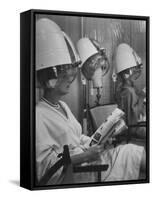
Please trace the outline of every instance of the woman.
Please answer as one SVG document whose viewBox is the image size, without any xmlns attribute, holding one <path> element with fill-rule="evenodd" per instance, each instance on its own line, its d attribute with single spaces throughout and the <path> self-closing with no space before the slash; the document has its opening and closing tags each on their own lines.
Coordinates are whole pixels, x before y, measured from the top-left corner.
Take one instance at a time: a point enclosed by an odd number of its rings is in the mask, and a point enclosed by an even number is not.
<svg viewBox="0 0 153 200">
<path fill-rule="evenodd" d="M 37 105 L 36 108 L 36 164 L 37 176 L 38 182 L 43 177 L 50 167 L 54 165 L 58 159 L 58 155 L 63 151 L 63 147 L 66 143 L 69 147 L 72 164 L 78 164 L 89 163 L 94 161 L 100 163 L 105 163 L 109 164 L 109 169 L 103 175 L 103 180 L 107 181 L 124 180 L 131 180 L 138 179 L 139 175 L 140 167 L 145 167 L 145 153 L 143 148 L 131 144 L 119 146 L 115 148 L 104 150 L 103 146 L 98 146 L 90 147 L 89 144 L 91 140 L 89 137 L 82 134 L 82 128 L 66 104 L 62 101 L 60 99 L 69 92 L 70 86 L 76 76 L 78 63 L 74 48 L 68 37 L 65 39 L 58 26 L 50 20 L 42 19 L 37 22 L 36 30 L 37 32 L 36 58 L 37 68 L 37 76 L 40 84 L 44 91 L 43 97 Z M 57 171 L 47 184 L 61 184 L 61 170 Z M 85 175 L 82 180 L 82 175 L 74 177 L 75 183 L 84 182 L 95 181 L 93 177 Z M 47 47 L 45 45 L 45 59 L 40 59 L 44 51 L 43 46 L 47 37 L 48 35 L 49 41 L 52 41 L 50 45 L 46 42 Z M 55 38 L 60 40 L 61 43 L 55 42 Z M 47 31 L 47 36 L 44 38 L 45 31 Z M 50 52 L 48 55 L 46 47 Z M 71 52 L 69 57 L 67 52 Z M 56 55 L 58 55 L 58 59 L 55 59 Z"/>
<path fill-rule="evenodd" d="M 138 79 L 141 74 L 142 68 L 142 64 L 141 60 L 133 49 L 128 45 L 124 43 L 123 43 L 118 46 L 116 54 L 116 67 L 118 75 L 119 81 L 117 89 L 117 101 L 119 105 L 119 106 L 126 114 L 126 121 L 128 125 L 135 125 L 140 121 L 145 121 L 145 114 L 146 116 L 145 109 L 145 93 L 142 91 L 138 91 L 134 84 L 136 79 Z M 139 128 L 131 128 L 130 130 L 131 134 L 135 134 L 137 137 L 141 138 L 145 138 L 146 136 L 146 129 L 143 127 Z"/>
</svg>

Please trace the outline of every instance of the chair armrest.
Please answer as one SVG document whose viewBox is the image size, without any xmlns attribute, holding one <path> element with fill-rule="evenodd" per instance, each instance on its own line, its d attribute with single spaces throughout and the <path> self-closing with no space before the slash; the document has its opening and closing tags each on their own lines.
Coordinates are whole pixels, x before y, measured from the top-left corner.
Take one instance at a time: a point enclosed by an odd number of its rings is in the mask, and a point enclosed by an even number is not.
<svg viewBox="0 0 153 200">
<path fill-rule="evenodd" d="M 45 185 L 49 180 L 56 172 L 56 171 L 62 167 L 63 167 L 63 171 L 67 171 L 66 170 L 71 163 L 71 161 L 69 151 L 68 145 L 64 145 L 63 150 L 64 148 L 63 153 L 60 154 L 60 157 L 63 157 L 57 161 L 45 174 L 41 179 L 40 181 L 37 181 L 37 184 L 40 185 Z"/>
<path fill-rule="evenodd" d="M 74 173 L 83 172 L 97 172 L 106 171 L 108 168 L 108 164 L 103 164 L 105 165 L 92 165 L 78 166 L 73 166 L 73 171 Z"/>
<path fill-rule="evenodd" d="M 109 165 L 107 164 L 103 164 L 105 165 L 92 165 L 78 166 L 73 166 L 73 172 L 76 173 L 80 173 L 93 172 L 97 172 L 97 182 L 101 182 L 102 178 L 101 177 L 102 174 L 101 173 L 102 171 L 106 171 L 107 170 Z"/>
<path fill-rule="evenodd" d="M 61 154 L 62 158 L 55 163 L 45 174 L 37 184 L 40 185 L 45 185 L 49 180 L 56 172 L 59 168 L 63 167 L 63 173 L 65 173 L 67 177 L 66 177 L 65 181 L 67 178 L 69 181 L 70 176 L 71 176 L 68 171 L 68 174 L 67 171 L 69 167 L 72 163 L 71 162 L 70 154 L 69 153 L 69 149 L 67 145 L 66 146 L 65 144 L 63 153 Z M 98 172 L 98 180 L 101 180 L 101 177 L 100 172 L 102 171 L 106 171 L 108 169 L 108 165 L 106 164 L 104 165 L 86 165 L 82 166 L 78 165 L 73 165 L 72 168 L 73 173 L 86 172 Z"/>
<path fill-rule="evenodd" d="M 129 128 L 140 127 L 146 127 L 146 122 L 138 122 L 137 124 L 129 125 L 128 126 Z"/>
</svg>

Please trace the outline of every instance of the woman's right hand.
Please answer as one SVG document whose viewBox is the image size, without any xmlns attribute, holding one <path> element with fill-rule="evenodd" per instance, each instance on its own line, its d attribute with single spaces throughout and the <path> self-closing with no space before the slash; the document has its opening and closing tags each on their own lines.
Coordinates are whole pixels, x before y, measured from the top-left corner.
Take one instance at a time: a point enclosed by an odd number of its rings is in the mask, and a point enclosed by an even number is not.
<svg viewBox="0 0 153 200">
<path fill-rule="evenodd" d="M 87 149 L 85 153 L 86 154 L 86 158 L 88 162 L 98 160 L 99 159 L 101 154 L 104 150 L 104 146 L 102 145 L 95 145 L 97 146 L 93 146 Z"/>
<path fill-rule="evenodd" d="M 104 150 L 104 146 L 102 145 L 98 145 L 90 147 L 89 147 L 85 152 L 71 156 L 72 165 L 73 164 L 75 165 L 84 163 L 89 162 L 95 161 L 100 159 L 100 156 L 101 154 Z"/>
</svg>

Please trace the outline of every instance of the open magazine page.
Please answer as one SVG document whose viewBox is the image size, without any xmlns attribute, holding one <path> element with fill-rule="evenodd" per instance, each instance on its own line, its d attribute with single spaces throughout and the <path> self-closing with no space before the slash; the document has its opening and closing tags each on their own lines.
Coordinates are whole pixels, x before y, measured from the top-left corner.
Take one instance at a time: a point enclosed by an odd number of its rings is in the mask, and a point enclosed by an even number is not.
<svg viewBox="0 0 153 200">
<path fill-rule="evenodd" d="M 123 130 L 127 129 L 127 127 L 124 120 L 123 121 L 124 112 L 118 108 L 116 108 L 112 113 L 105 121 L 105 122 L 101 124 L 101 125 L 95 132 L 92 136 L 90 145 L 92 146 L 93 145 L 104 143 L 111 137 L 115 136 L 122 132 Z"/>
</svg>

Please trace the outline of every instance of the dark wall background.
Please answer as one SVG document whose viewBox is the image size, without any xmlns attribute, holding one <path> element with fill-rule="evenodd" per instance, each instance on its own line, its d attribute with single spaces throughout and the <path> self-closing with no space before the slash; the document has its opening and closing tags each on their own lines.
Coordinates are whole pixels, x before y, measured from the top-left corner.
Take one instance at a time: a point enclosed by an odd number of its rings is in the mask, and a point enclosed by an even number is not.
<svg viewBox="0 0 153 200">
<path fill-rule="evenodd" d="M 83 36 L 91 37 L 99 41 L 101 45 L 106 49 L 110 64 L 110 69 L 108 73 L 102 79 L 103 83 L 102 96 L 100 102 L 102 104 L 108 104 L 114 102 L 114 93 L 113 89 L 114 87 L 112 79 L 112 75 L 115 66 L 114 61 L 115 49 L 120 43 L 124 42 L 130 45 L 137 53 L 141 58 L 143 62 L 143 71 L 141 75 L 137 81 L 136 84 L 139 89 L 143 89 L 145 87 L 146 77 L 146 25 L 144 21 L 132 20 L 128 20 L 108 19 L 102 18 L 80 17 L 56 15 L 38 15 L 37 19 L 41 17 L 47 17 L 56 22 L 61 28 L 64 31 L 69 35 L 75 45 L 79 39 Z M 83 101 L 82 96 L 83 95 L 82 86 L 80 78 L 80 72 L 77 78 L 72 84 L 69 94 L 62 99 L 67 102 L 71 109 L 74 114 L 79 121 L 82 122 L 83 104 L 82 106 Z M 96 98 L 96 93 L 95 89 L 93 95 L 88 95 L 89 97 L 90 106 L 94 106 Z M 36 101 L 38 101 L 42 93 L 39 88 L 36 88 Z M 90 94 L 90 89 L 88 93 Z"/>
</svg>

